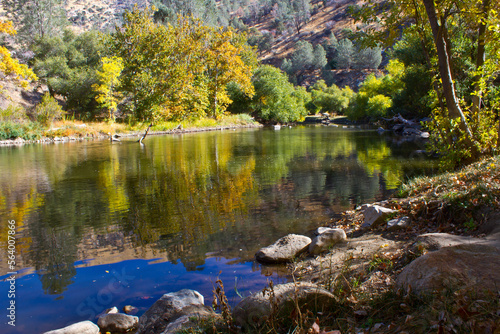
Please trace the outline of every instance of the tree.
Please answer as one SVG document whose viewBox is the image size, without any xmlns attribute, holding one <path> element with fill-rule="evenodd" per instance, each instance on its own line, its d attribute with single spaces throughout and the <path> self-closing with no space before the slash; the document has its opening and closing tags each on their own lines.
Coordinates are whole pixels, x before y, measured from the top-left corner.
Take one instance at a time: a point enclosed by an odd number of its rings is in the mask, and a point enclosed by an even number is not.
<svg viewBox="0 0 500 334">
<path fill-rule="evenodd" d="M 363 48 L 359 50 L 355 53 L 354 57 L 354 61 L 353 68 L 358 69 L 378 69 L 382 61 L 382 48 L 378 47 L 373 48 L 369 47 L 367 48 Z"/>
<path fill-rule="evenodd" d="M 313 57 L 314 57 L 313 62 L 312 66 L 316 69 L 321 69 L 325 67 L 327 63 L 326 52 L 324 48 L 319 44 L 314 47 Z"/>
<path fill-rule="evenodd" d="M 296 88 L 289 82 L 287 77 L 281 70 L 269 65 L 263 65 L 256 70 L 252 80 L 255 88 L 255 94 L 250 103 L 250 109 L 255 117 L 259 118 L 265 121 L 282 123 L 293 122 L 297 121 L 309 114 L 304 105 L 310 100 L 309 94 L 301 87 Z"/>
<path fill-rule="evenodd" d="M 108 111 L 109 120 L 114 121 L 117 108 L 117 98 L 116 89 L 120 82 L 119 77 L 123 69 L 123 62 L 121 58 L 115 56 L 110 58 L 106 57 L 102 57 L 102 70 L 96 72 L 100 84 L 95 84 L 91 87 L 99 94 L 96 96 L 96 100 L 104 109 L 105 107 Z"/>
<path fill-rule="evenodd" d="M 209 98 L 211 106 L 211 116 L 215 118 L 223 112 L 231 101 L 225 88 L 229 82 L 234 82 L 238 84 L 240 88 L 247 96 L 252 97 L 254 93 L 254 88 L 251 82 L 253 68 L 252 64 L 245 64 L 244 60 L 240 57 L 245 48 L 245 40 L 237 36 L 233 30 L 220 28 L 219 29 L 211 28 L 207 33 L 208 46 L 204 52 L 206 73 L 209 79 L 208 82 Z"/>
<path fill-rule="evenodd" d="M 31 45 L 35 40 L 40 38 L 60 36 L 67 24 L 67 19 L 63 0 L 3 0 L 3 4 L 4 8 L 9 14 L 13 16 L 14 23 L 19 27 L 19 38 L 28 45 Z"/>
<path fill-rule="evenodd" d="M 345 38 L 338 42 L 336 49 L 336 54 L 334 59 L 335 65 L 336 63 L 336 68 L 345 69 L 349 69 L 354 61 L 354 48 L 353 44 L 349 39 Z"/>
<path fill-rule="evenodd" d="M 439 136 L 434 147 L 450 158 L 451 165 L 477 160 L 481 154 L 492 154 L 498 141 L 500 128 L 492 109 L 481 109 L 481 106 L 493 106 L 497 104 L 495 95 L 489 93 L 496 90 L 491 74 L 498 70 L 498 65 L 492 66 L 482 64 L 493 64 L 500 59 L 493 52 L 489 52 L 491 46 L 496 43 L 490 31 L 494 31 L 497 13 L 500 9 L 500 2 L 468 0 L 464 1 L 449 0 L 445 1 L 421 0 L 408 2 L 399 0 L 392 0 L 385 6 L 389 9 L 377 18 L 375 14 L 380 6 L 366 6 L 360 13 L 367 23 L 378 21 L 386 28 L 376 32 L 372 31 L 369 37 L 372 42 L 377 41 L 390 45 L 399 34 L 400 26 L 407 26 L 412 23 L 416 26 L 426 55 L 426 61 L 429 67 L 440 78 L 433 83 L 436 101 L 440 108 L 434 110 L 434 123 L 433 128 Z M 431 44 L 432 48 L 427 49 L 427 30 L 432 34 Z M 455 51 L 467 48 L 470 52 L 455 57 Z M 460 67 L 465 60 L 472 60 L 470 67 Z M 498 127 L 496 134 L 490 129 Z M 471 93 L 476 97 L 470 98 Z M 490 101 L 485 100 L 489 95 Z M 471 79 L 471 83 L 465 82 Z"/>
<path fill-rule="evenodd" d="M 131 102 L 137 119 L 155 120 L 160 119 L 179 119 L 209 115 L 216 117 L 223 112 L 230 101 L 226 91 L 226 84 L 235 80 L 247 94 L 252 94 L 250 79 L 255 57 L 253 51 L 245 46 L 245 37 L 237 34 L 230 28 L 214 28 L 203 25 L 201 20 L 190 17 L 179 16 L 175 25 L 165 25 L 153 23 L 151 9 L 142 10 L 136 9 L 125 13 L 123 26 L 118 28 L 110 37 L 109 46 L 116 56 L 122 58 L 124 63 L 120 88 Z"/>
<path fill-rule="evenodd" d="M 38 39 L 31 47 L 34 53 L 34 58 L 32 59 L 33 69 L 43 83 L 47 84 L 50 92 L 53 95 L 57 94 L 63 96 L 66 100 L 66 108 L 74 110 L 85 114 L 86 117 L 91 117 L 96 105 L 95 97 L 96 93 L 91 87 L 97 83 L 96 69 L 100 66 L 100 56 L 105 50 L 99 35 L 96 31 L 90 31 L 77 35 L 67 29 L 62 37 L 46 37 Z"/>
<path fill-rule="evenodd" d="M 352 90 L 348 87 L 341 89 L 337 86 L 333 84 L 329 88 L 323 80 L 320 80 L 315 83 L 311 89 L 312 102 L 321 112 L 325 112 L 339 114 L 343 114 L 348 107 L 350 101 L 354 94 L 353 94 Z"/>
<path fill-rule="evenodd" d="M 292 0 L 290 4 L 292 12 L 292 21 L 297 32 L 298 33 L 311 17 L 310 12 L 310 0 Z"/>
<path fill-rule="evenodd" d="M 2 80 L 10 77 L 18 83 L 23 87 L 27 87 L 29 80 L 35 81 L 38 79 L 32 70 L 28 68 L 28 66 L 24 64 L 20 64 L 18 60 L 12 58 L 11 54 L 6 47 L 0 45 L 0 72 L 3 76 Z M 13 27 L 12 21 L 7 21 L 5 22 L 0 22 L 0 33 L 11 35 L 15 35 L 16 31 Z"/>
</svg>

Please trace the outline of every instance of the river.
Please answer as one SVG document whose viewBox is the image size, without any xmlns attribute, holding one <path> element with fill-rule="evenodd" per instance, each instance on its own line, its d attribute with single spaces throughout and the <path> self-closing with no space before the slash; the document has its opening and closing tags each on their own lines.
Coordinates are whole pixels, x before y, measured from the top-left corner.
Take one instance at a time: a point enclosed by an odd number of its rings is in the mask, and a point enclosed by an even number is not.
<svg viewBox="0 0 500 334">
<path fill-rule="evenodd" d="M 196 289 L 205 296 L 205 304 L 211 305 L 213 284 L 218 277 L 222 279 L 231 305 L 235 305 L 241 298 L 264 287 L 268 280 L 278 283 L 289 280 L 279 267 L 264 266 L 252 260 L 256 251 L 288 233 L 310 234 L 317 227 L 328 223 L 336 214 L 364 203 L 383 199 L 391 195 L 401 181 L 415 175 L 434 172 L 436 163 L 414 152 L 424 148 L 424 143 L 408 141 L 373 131 L 319 127 L 294 127 L 277 131 L 268 129 L 247 129 L 148 137 L 141 146 L 133 138 L 123 138 L 121 142 L 91 141 L 0 148 L 0 270 L 1 333 L 39 333 L 84 320 L 96 321 L 96 316 L 109 307 L 137 306 L 139 316 L 163 294 L 186 288 Z M 15 301 L 15 327 L 8 325 L 8 306 Z M 15 277 L 14 296 L 10 294 L 11 276 Z"/>
</svg>

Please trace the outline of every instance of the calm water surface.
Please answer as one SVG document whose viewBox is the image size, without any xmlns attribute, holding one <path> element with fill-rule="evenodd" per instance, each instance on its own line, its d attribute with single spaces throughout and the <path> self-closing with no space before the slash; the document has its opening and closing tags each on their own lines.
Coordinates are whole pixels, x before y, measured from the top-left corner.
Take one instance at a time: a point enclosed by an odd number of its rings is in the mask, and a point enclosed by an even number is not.
<svg viewBox="0 0 500 334">
<path fill-rule="evenodd" d="M 329 221 L 333 215 L 356 205 L 386 197 L 408 176 L 432 172 L 434 164 L 415 154 L 425 144 L 407 142 L 371 131 L 347 130 L 328 127 L 301 127 L 277 131 L 259 129 L 148 137 L 142 147 L 131 138 L 118 143 L 102 141 L 0 148 L 0 311 L 0 333 L 39 333 L 87 319 L 95 321 L 97 315 L 109 307 L 138 306 L 140 315 L 163 294 L 186 288 L 196 289 L 204 295 L 206 304 L 210 304 L 213 284 L 218 276 L 223 280 L 230 302 L 234 305 L 241 297 L 261 289 L 269 279 L 278 282 L 286 281 L 277 268 L 263 266 L 253 261 L 253 253 L 284 235 L 293 232 L 304 234 Z M 6 309 L 9 305 L 8 244 L 9 219 L 16 221 L 16 327 L 7 326 Z"/>
</svg>

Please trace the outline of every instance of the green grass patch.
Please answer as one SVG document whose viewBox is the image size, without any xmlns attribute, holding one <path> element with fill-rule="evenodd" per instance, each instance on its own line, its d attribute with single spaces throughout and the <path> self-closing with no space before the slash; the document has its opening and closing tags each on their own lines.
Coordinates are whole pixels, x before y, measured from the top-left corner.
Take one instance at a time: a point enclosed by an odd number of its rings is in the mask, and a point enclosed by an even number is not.
<svg viewBox="0 0 500 334">
<path fill-rule="evenodd" d="M 25 140 L 36 140 L 41 138 L 42 134 L 43 128 L 40 124 L 28 121 L 20 123 L 11 121 L 0 122 L 0 140 L 4 140 L 11 139 L 21 138 Z"/>
</svg>

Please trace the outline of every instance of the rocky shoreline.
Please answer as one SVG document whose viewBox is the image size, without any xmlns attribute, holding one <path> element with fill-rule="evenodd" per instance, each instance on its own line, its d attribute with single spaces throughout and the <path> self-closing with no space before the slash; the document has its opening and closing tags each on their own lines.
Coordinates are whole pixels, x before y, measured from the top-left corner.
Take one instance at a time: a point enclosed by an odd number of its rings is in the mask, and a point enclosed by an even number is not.
<svg viewBox="0 0 500 334">
<path fill-rule="evenodd" d="M 494 210 L 484 211 L 485 220 L 474 235 L 464 235 L 463 230 L 454 228 L 455 234 L 440 232 L 438 226 L 424 224 L 413 209 L 418 197 L 403 199 L 393 199 L 378 203 L 362 205 L 355 210 L 344 212 L 341 218 L 317 229 L 313 237 L 292 234 L 282 237 L 273 244 L 263 248 L 256 253 L 256 260 L 265 263 L 285 263 L 293 276 L 293 282 L 277 285 L 270 284 L 261 291 L 241 300 L 231 313 L 220 284 L 214 287 L 215 301 L 212 308 L 206 306 L 202 295 L 193 290 L 184 290 L 166 294 L 153 304 L 140 318 L 121 313 L 115 308 L 100 317 L 96 324 L 86 321 L 44 334 L 101 333 L 124 333 L 151 334 L 220 332 L 232 333 L 241 332 L 257 333 L 272 326 L 293 321 L 297 327 L 299 314 L 304 330 L 297 333 L 412 333 L 404 331 L 405 327 L 415 316 L 410 314 L 408 302 L 400 302 L 398 313 L 408 313 L 404 321 L 380 322 L 358 327 L 365 320 L 372 319 L 373 309 L 356 299 L 355 289 L 372 296 L 392 293 L 408 299 L 410 295 L 421 296 L 441 294 L 452 290 L 455 299 L 473 295 L 474 300 L 464 299 L 471 305 L 475 302 L 484 303 L 492 297 L 498 303 L 500 277 L 500 213 Z M 346 303 L 351 304 L 350 315 L 340 315 L 350 322 L 349 331 L 320 331 L 320 323 L 329 323 L 328 314 L 335 310 L 346 310 Z M 493 319 L 481 323 L 482 329 L 475 333 L 496 333 L 500 328 L 500 307 Z M 426 330 L 454 327 L 445 321 Z M 435 212 L 436 203 L 427 203 L 427 214 Z M 465 323 L 461 312 L 453 321 Z M 307 315 L 316 316 L 316 322 L 311 322 Z M 472 314 L 475 309 L 469 306 L 466 311 Z M 215 313 L 213 309 L 219 309 L 221 314 Z M 395 318 L 402 316 L 394 313 Z"/>
</svg>

